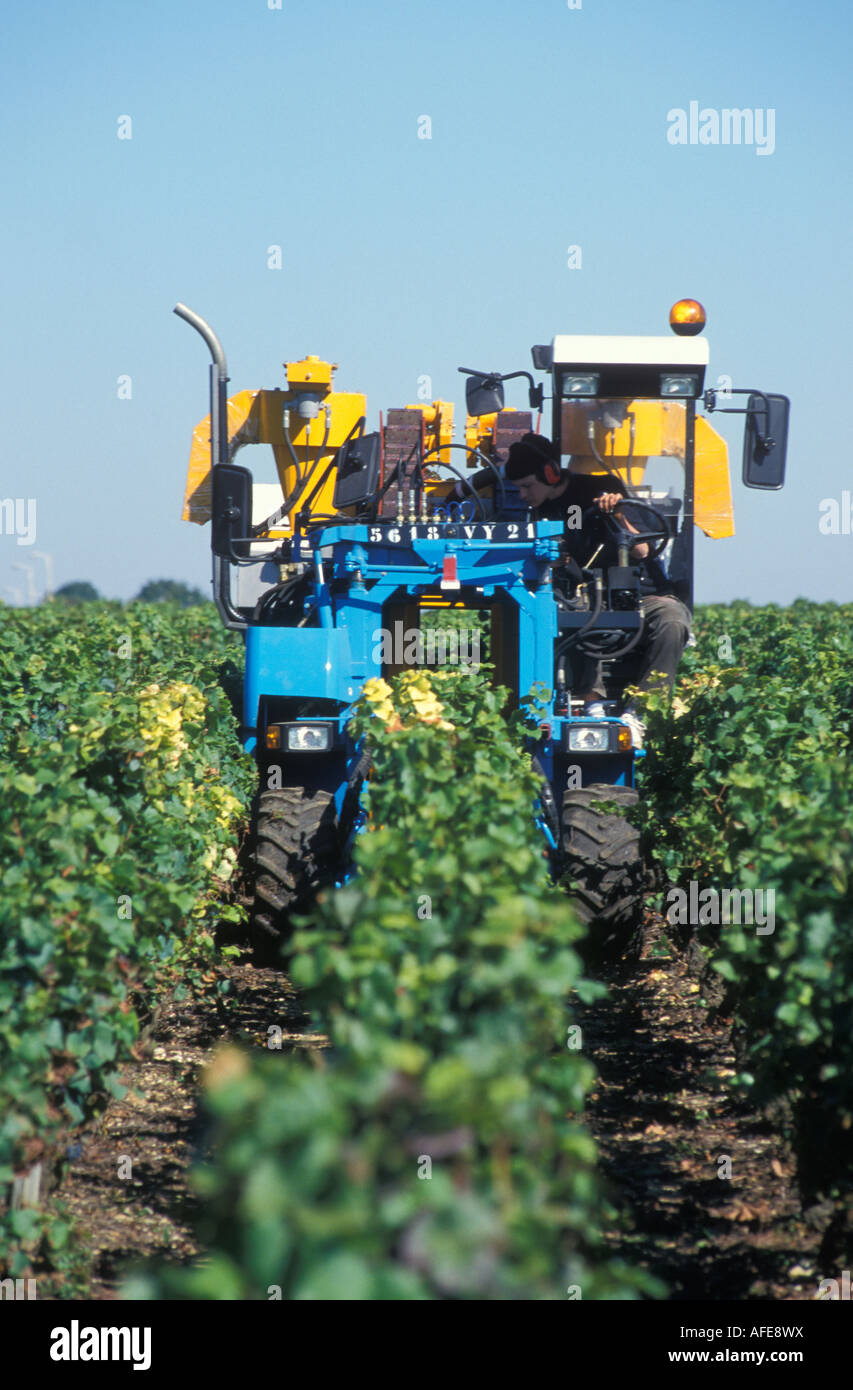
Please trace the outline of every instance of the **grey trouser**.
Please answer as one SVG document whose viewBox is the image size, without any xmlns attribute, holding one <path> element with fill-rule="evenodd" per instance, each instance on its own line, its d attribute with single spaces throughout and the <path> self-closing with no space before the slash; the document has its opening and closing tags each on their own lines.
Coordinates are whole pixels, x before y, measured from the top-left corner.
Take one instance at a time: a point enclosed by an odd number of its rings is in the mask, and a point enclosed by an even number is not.
<svg viewBox="0 0 853 1390">
<path fill-rule="evenodd" d="M 636 648 L 618 666 L 620 680 L 624 672 L 627 678 L 625 683 L 636 685 L 643 691 L 672 688 L 678 665 L 691 631 L 691 617 L 688 607 L 672 595 L 649 595 L 642 598 L 644 621 L 643 634 Z M 600 698 L 606 698 L 601 662 L 584 657 L 579 664 L 577 687 L 581 694 L 593 693 Z"/>
</svg>

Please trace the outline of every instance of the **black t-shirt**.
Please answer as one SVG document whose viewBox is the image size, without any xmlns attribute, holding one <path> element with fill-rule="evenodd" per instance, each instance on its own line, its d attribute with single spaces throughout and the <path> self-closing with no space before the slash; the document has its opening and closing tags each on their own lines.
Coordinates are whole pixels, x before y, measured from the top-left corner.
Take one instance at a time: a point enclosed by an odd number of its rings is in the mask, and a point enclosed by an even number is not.
<svg viewBox="0 0 853 1390">
<path fill-rule="evenodd" d="M 596 523 L 593 517 L 591 524 L 581 524 L 583 515 L 594 503 L 596 498 L 607 493 L 617 493 L 624 497 L 628 495 L 623 483 L 616 475 L 592 475 L 569 472 L 569 484 L 559 497 L 547 500 L 532 513 L 536 519 L 566 519 L 565 536 L 567 553 L 582 567 L 587 565 L 598 545 L 604 542 L 603 547 L 596 560 L 596 568 L 618 564 L 617 546 Z M 652 560 L 629 561 L 640 573 L 641 588 L 644 593 L 665 593 L 669 586 L 659 562 Z M 580 509 L 572 513 L 571 508 Z"/>
<path fill-rule="evenodd" d="M 555 519 L 565 518 L 571 507 L 578 507 L 582 513 L 592 506 L 596 498 L 606 493 L 619 493 L 622 497 L 627 495 L 624 485 L 616 476 L 605 476 L 574 473 L 568 473 L 569 481 L 564 492 L 556 498 L 549 499 L 536 509 L 536 518 Z"/>
</svg>

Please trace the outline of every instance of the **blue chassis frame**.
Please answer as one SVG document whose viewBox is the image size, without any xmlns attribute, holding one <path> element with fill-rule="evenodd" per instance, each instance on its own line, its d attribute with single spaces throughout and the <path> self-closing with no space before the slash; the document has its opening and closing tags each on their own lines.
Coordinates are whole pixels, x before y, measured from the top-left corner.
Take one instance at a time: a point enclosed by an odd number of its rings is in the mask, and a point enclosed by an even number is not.
<svg viewBox="0 0 853 1390">
<path fill-rule="evenodd" d="M 327 699 L 338 702 L 339 757 L 330 776 L 340 816 L 350 774 L 361 750 L 347 735 L 348 720 L 365 681 L 383 673 L 374 655 L 385 604 L 402 593 L 411 598 L 440 591 L 446 555 L 455 558 L 459 588 L 478 591 L 486 600 L 502 593 L 519 611 L 517 691 L 522 699 L 536 682 L 552 691 L 549 700 L 537 711 L 540 722 L 550 726 L 549 736 L 532 745 L 559 807 L 562 802 L 564 759 L 580 768 L 583 784 L 634 785 L 635 754 L 564 752 L 563 727 L 580 721 L 554 711 L 554 643 L 558 633 L 558 610 L 551 582 L 551 566 L 558 557 L 561 521 L 525 522 L 516 528 L 526 533 L 516 541 L 458 534 L 487 528 L 400 523 L 398 544 L 374 538 L 389 529 L 359 523 L 326 525 L 293 540 L 292 560 L 312 559 L 320 577 L 308 605 L 316 610 L 319 628 L 248 625 L 245 633 L 244 748 L 256 754 L 265 698 Z M 551 850 L 559 850 L 547 821 L 540 814 L 538 820 Z M 330 582 L 337 579 L 350 580 L 345 592 L 332 595 Z M 302 763 L 329 755 L 290 755 Z"/>
</svg>

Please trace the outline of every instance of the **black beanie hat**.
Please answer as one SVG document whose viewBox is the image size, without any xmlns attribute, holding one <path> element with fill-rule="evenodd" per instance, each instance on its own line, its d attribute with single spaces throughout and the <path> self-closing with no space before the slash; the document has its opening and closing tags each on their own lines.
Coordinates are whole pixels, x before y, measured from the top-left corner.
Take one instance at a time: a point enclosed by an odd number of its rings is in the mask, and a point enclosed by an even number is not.
<svg viewBox="0 0 853 1390">
<path fill-rule="evenodd" d="M 560 457 L 558 449 L 547 437 L 528 432 L 519 440 L 513 443 L 509 450 L 504 472 L 507 480 L 514 481 L 533 474 L 543 481 L 545 466 L 549 463 L 558 469 L 560 468 Z"/>
</svg>

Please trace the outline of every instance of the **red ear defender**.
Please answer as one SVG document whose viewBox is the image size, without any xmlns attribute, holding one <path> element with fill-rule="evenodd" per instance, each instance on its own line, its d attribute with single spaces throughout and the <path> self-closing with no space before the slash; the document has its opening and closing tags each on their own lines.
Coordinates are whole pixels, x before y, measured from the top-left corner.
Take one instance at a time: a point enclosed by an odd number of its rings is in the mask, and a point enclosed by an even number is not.
<svg viewBox="0 0 853 1390">
<path fill-rule="evenodd" d="M 513 481 L 533 474 L 548 486 L 555 486 L 561 479 L 560 458 L 556 447 L 547 438 L 528 432 L 519 440 L 514 441 L 510 447 L 506 461 L 505 474 L 508 480 Z"/>
</svg>

